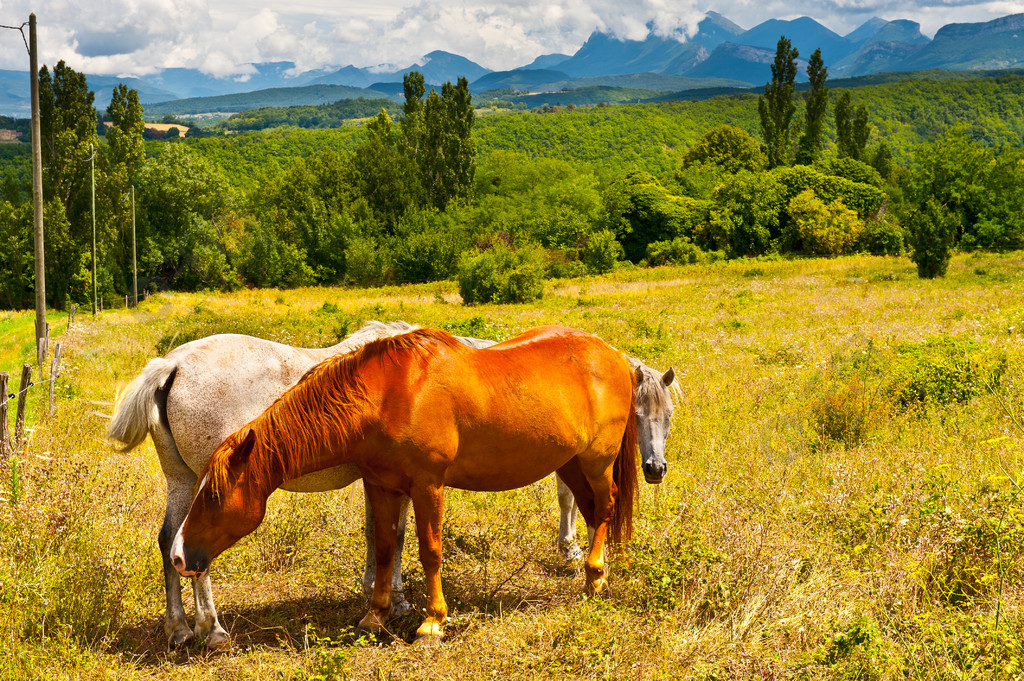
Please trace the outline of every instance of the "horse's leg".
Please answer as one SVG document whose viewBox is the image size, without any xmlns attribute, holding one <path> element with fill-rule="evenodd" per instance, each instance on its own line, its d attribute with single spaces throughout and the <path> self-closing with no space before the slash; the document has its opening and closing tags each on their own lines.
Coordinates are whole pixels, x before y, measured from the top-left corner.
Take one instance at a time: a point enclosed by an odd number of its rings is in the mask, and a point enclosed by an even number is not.
<svg viewBox="0 0 1024 681">
<path fill-rule="evenodd" d="M 577 505 L 574 495 L 565 482 L 556 474 L 557 493 L 560 511 L 560 517 L 558 539 L 558 549 L 567 561 L 575 561 L 583 558 L 583 552 L 576 540 L 576 527 Z"/>
<path fill-rule="evenodd" d="M 591 526 L 589 553 L 586 560 L 586 575 L 585 592 L 589 597 L 608 589 L 607 579 L 608 573 L 605 566 L 604 551 L 614 507 L 616 492 L 610 469 L 605 476 L 587 478 L 594 493 L 594 508 L 593 513 L 594 521 Z"/>
<path fill-rule="evenodd" d="M 399 615 L 406 613 L 412 609 L 404 594 L 404 589 L 402 579 L 402 556 L 408 517 L 409 498 L 403 496 L 400 504 L 397 532 L 397 543 L 395 553 L 395 562 L 392 581 L 392 614 Z M 364 492 L 365 510 L 364 530 L 366 545 L 366 555 L 362 587 L 364 596 L 369 599 L 373 591 L 374 577 L 376 570 L 376 562 L 374 544 L 374 514 L 368 497 Z"/>
<path fill-rule="evenodd" d="M 414 644 L 433 645 L 440 643 L 447 614 L 447 606 L 443 595 L 440 573 L 442 553 L 441 537 L 443 518 L 444 488 L 442 484 L 429 484 L 412 488 L 412 500 L 416 522 L 419 544 L 419 557 L 423 567 L 428 595 L 425 620 L 418 629 Z"/>
<path fill-rule="evenodd" d="M 188 625 L 182 602 L 182 595 L 180 577 L 170 560 L 169 554 L 174 535 L 187 514 L 188 505 L 176 504 L 175 500 L 181 496 L 173 493 L 172 481 L 168 477 L 168 493 L 164 521 L 158 536 L 158 543 L 161 554 L 165 584 L 166 603 L 164 628 L 170 647 L 175 648 L 185 645 L 193 636 L 192 630 Z"/>
<path fill-rule="evenodd" d="M 197 476 L 183 458 L 169 429 L 163 424 L 149 430 L 167 483 L 167 502 L 164 522 L 158 539 L 162 556 L 167 596 L 167 606 L 165 618 L 165 629 L 171 646 L 182 646 L 195 636 L 205 638 L 207 647 L 216 649 L 228 641 L 228 635 L 219 622 L 213 600 L 209 574 L 205 576 L 199 585 L 193 579 L 193 589 L 196 612 L 196 625 L 193 631 L 189 629 L 182 604 L 180 577 L 170 561 L 169 554 L 173 538 L 187 515 L 191 505 Z"/>
<path fill-rule="evenodd" d="M 578 457 L 575 457 L 558 470 L 558 474 L 573 493 L 588 527 L 588 534 L 590 541 L 588 554 L 585 562 L 586 572 L 585 592 L 591 596 L 607 588 L 607 573 L 604 562 L 604 546 L 612 513 L 614 484 L 610 470 L 599 473 L 585 472 Z"/>
<path fill-rule="evenodd" d="M 372 508 L 374 531 L 375 562 L 376 566 L 373 591 L 368 604 L 368 611 L 359 624 L 359 629 L 374 632 L 383 630 L 385 621 L 390 612 L 392 603 L 392 578 L 397 540 L 397 528 L 400 510 L 403 506 L 401 493 L 392 491 L 363 481 L 367 499 Z"/>
<path fill-rule="evenodd" d="M 229 637 L 227 632 L 220 624 L 213 599 L 212 586 L 208 570 L 201 579 L 193 578 L 192 582 L 196 611 L 195 636 L 204 638 L 206 648 L 212 650 L 217 649 L 228 643 Z"/>
<path fill-rule="evenodd" d="M 182 602 L 180 577 L 170 560 L 169 555 L 173 538 L 187 514 L 191 504 L 193 489 L 197 479 L 195 474 L 183 460 L 171 433 L 166 427 L 160 426 L 150 430 L 166 482 L 167 490 L 165 516 L 158 538 L 164 574 L 166 598 L 165 623 L 164 628 L 171 648 L 181 646 L 193 638 L 193 631 L 188 625 Z"/>
</svg>

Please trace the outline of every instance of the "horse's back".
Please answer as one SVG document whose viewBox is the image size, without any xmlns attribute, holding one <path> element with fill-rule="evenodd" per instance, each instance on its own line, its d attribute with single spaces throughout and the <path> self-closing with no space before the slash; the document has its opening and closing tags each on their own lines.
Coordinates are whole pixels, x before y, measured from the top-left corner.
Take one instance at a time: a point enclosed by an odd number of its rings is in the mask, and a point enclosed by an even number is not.
<svg viewBox="0 0 1024 681">
<path fill-rule="evenodd" d="M 395 377 L 380 394 L 388 412 L 384 415 L 392 442 L 432 452 L 448 464 L 447 483 L 456 487 L 479 490 L 508 489 L 525 485 L 556 470 L 572 457 L 597 447 L 615 454 L 628 420 L 632 395 L 631 371 L 622 355 L 595 336 L 563 327 L 541 327 L 482 351 L 427 341 L 431 352 L 404 357 L 383 371 Z"/>
</svg>

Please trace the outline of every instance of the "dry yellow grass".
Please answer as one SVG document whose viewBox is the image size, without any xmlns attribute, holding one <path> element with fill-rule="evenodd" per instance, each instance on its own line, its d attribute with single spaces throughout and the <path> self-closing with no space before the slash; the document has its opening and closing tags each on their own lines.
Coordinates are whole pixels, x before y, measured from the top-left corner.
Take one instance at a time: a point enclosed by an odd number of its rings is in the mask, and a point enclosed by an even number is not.
<svg viewBox="0 0 1024 681">
<path fill-rule="evenodd" d="M 957 257 L 944 281 L 921 281 L 906 260 L 863 257 L 620 271 L 606 277 L 558 282 L 537 305 L 463 307 L 451 283 L 369 290 L 313 289 L 157 296 L 136 309 L 84 320 L 67 334 L 59 416 L 38 426 L 18 460 L 0 471 L 0 678 L 368 678 L 627 678 L 778 679 L 1015 678 L 1024 659 L 1023 518 L 1019 496 L 1024 386 L 1024 266 L 1019 255 Z M 669 442 L 669 476 L 664 486 L 643 488 L 634 542 L 613 568 L 611 596 L 587 602 L 581 597 L 582 576 L 560 560 L 553 546 L 558 514 L 551 480 L 505 494 L 449 493 L 444 534 L 444 588 L 453 614 L 445 644 L 435 651 L 406 646 L 419 619 L 412 614 L 391 621 L 394 638 L 373 646 L 352 642 L 350 630 L 361 614 L 362 502 L 359 486 L 327 494 L 296 496 L 276 492 L 261 530 L 219 558 L 212 572 L 218 607 L 235 645 L 225 654 L 167 650 L 162 628 L 163 590 L 155 537 L 162 517 L 163 481 L 151 444 L 121 456 L 103 438 L 103 407 L 160 349 L 206 333 L 234 330 L 298 344 L 324 345 L 368 319 L 398 319 L 501 339 L 538 324 L 561 323 L 590 331 L 661 369 L 673 364 L 683 390 Z M 901 403 L 898 390 L 928 367 L 927 342 L 950 338 L 970 369 L 999 365 L 997 374 L 967 374 L 959 382 L 990 380 L 971 400 Z M 422 579 L 413 538 L 405 552 L 409 594 L 422 605 Z M 19 362 L 16 343 L 0 360 Z M 0 329 L 14 328 L 13 315 L 3 316 Z"/>
</svg>

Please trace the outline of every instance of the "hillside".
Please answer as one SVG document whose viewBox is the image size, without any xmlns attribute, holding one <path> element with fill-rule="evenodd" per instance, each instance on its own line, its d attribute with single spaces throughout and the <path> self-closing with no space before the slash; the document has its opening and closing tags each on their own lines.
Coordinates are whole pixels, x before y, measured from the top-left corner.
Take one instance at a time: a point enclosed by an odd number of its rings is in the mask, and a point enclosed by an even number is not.
<svg viewBox="0 0 1024 681">
<path fill-rule="evenodd" d="M 266 107 L 328 104 L 343 99 L 352 99 L 363 98 L 370 99 L 379 98 L 384 94 L 374 90 L 338 85 L 311 85 L 297 88 L 275 88 L 253 92 L 176 100 L 146 106 L 146 115 L 150 118 L 156 118 L 168 114 L 183 115 L 216 112 L 238 112 Z"/>
</svg>

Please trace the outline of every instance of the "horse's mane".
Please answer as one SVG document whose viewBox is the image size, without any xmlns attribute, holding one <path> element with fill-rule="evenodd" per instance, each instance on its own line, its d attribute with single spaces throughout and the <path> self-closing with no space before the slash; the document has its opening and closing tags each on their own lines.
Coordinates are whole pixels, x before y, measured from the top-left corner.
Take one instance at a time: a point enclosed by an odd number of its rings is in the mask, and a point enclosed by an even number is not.
<svg viewBox="0 0 1024 681">
<path fill-rule="evenodd" d="M 672 407 L 672 399 L 670 393 L 675 392 L 679 397 L 679 390 L 675 382 L 667 388 L 663 386 L 661 373 L 633 358 L 627 356 L 627 358 L 634 367 L 640 369 L 644 376 L 644 380 L 640 380 L 636 385 L 635 390 L 636 403 L 648 406 L 648 413 L 652 416 L 658 416 L 668 409 Z"/>
<path fill-rule="evenodd" d="M 321 450 L 328 433 L 339 439 L 343 448 L 351 438 L 360 434 L 366 421 L 377 410 L 366 391 L 363 372 L 371 369 L 375 361 L 379 367 L 387 360 L 396 365 L 404 364 L 410 354 L 433 355 L 430 346 L 437 343 L 452 348 L 463 348 L 454 337 L 443 331 L 431 329 L 416 329 L 411 332 L 372 341 L 353 352 L 330 357 L 306 372 L 296 385 L 289 389 L 259 416 L 224 441 L 207 463 L 206 472 L 213 493 L 226 488 L 232 452 L 243 444 L 251 431 L 254 441 L 246 468 L 249 485 L 264 487 L 300 476 L 315 453 Z"/>
</svg>

